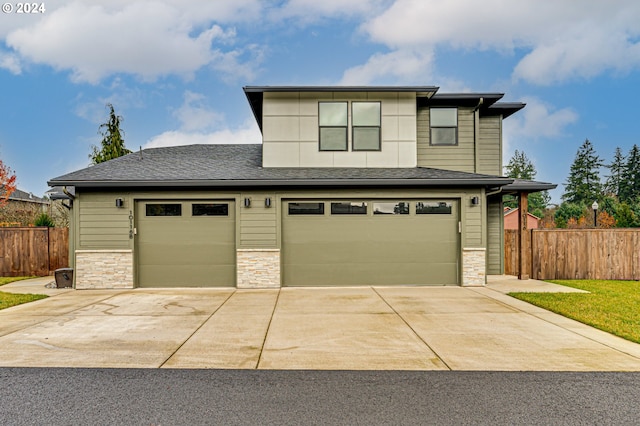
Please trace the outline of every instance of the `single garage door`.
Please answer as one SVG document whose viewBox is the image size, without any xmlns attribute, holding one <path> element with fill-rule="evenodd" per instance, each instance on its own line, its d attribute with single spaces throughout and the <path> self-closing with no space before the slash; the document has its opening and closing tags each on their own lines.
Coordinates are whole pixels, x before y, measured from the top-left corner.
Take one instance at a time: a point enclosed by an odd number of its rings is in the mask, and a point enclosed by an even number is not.
<svg viewBox="0 0 640 426">
<path fill-rule="evenodd" d="M 346 200 L 326 201 L 292 200 L 283 202 L 283 283 L 287 286 L 412 285 L 457 285 L 459 281 L 459 261 L 458 200 Z"/>
<path fill-rule="evenodd" d="M 206 287 L 235 286 L 235 210 L 233 201 L 203 200 L 191 200 L 185 201 L 162 200 L 158 201 L 140 201 L 136 202 L 137 212 L 137 266 L 138 282 L 140 287 Z"/>
</svg>

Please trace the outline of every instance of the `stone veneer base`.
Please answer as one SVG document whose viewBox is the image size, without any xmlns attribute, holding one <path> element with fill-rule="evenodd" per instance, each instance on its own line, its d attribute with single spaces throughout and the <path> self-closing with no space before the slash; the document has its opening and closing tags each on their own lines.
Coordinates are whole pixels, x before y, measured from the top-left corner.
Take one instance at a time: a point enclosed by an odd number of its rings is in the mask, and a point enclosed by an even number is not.
<svg viewBox="0 0 640 426">
<path fill-rule="evenodd" d="M 281 288 L 280 273 L 280 249 L 237 249 L 237 288 Z"/>
<path fill-rule="evenodd" d="M 486 283 L 486 248 L 463 248 L 462 259 L 462 286 L 484 286 Z"/>
<path fill-rule="evenodd" d="M 132 250 L 76 250 L 75 255 L 75 289 L 121 289 L 134 287 L 133 268 L 133 255 Z"/>
</svg>

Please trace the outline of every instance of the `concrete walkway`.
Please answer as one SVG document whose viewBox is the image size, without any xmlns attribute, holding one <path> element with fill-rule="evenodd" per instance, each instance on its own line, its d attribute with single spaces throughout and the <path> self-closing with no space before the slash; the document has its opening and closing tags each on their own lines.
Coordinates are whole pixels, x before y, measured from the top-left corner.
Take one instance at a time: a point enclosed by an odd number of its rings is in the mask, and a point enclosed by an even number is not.
<svg viewBox="0 0 640 426">
<path fill-rule="evenodd" d="M 189 289 L 88 290 L 47 289 L 43 286 L 52 278 L 35 279 L 2 286 L 0 291 L 50 294 L 50 298 L 0 311 L 0 366 L 287 369 L 368 370 L 372 369 L 435 370 L 624 371 L 640 371 L 640 346 L 509 297 L 503 292 L 544 287 L 549 291 L 572 291 L 564 287 L 506 277 L 492 277 L 489 286 L 479 288 L 437 287 L 284 288 L 279 290 Z"/>
</svg>

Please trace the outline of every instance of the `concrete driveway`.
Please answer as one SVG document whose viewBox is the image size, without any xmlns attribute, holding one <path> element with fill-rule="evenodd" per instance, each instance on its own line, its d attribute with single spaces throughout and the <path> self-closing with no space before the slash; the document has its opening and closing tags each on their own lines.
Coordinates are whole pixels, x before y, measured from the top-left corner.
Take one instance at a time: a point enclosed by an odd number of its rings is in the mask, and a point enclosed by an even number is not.
<svg viewBox="0 0 640 426">
<path fill-rule="evenodd" d="M 48 293 L 50 298 L 0 311 L 0 366 L 280 369 L 394 370 L 640 371 L 640 346 L 509 297 L 504 292 L 516 290 L 551 291 L 573 291 L 566 288 L 531 280 L 524 282 L 495 276 L 486 288 L 438 287 L 285 288 L 277 290 L 196 289 L 74 290 L 43 288 L 50 278 L 30 280 L 3 286 L 0 291 Z"/>
</svg>

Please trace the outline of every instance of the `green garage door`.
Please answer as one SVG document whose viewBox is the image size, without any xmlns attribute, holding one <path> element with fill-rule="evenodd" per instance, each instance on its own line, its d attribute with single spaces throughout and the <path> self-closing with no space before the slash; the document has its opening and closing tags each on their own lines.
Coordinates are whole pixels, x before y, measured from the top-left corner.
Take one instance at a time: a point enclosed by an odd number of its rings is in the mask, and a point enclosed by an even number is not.
<svg viewBox="0 0 640 426">
<path fill-rule="evenodd" d="M 454 200 L 424 200 L 283 201 L 283 284 L 289 286 L 424 285 L 458 285 L 459 259 L 458 202 Z"/>
<path fill-rule="evenodd" d="M 143 287 L 206 287 L 235 286 L 235 209 L 233 201 L 218 201 L 214 200 L 198 201 L 184 201 L 162 200 L 160 201 L 140 201 L 136 202 L 137 212 L 137 264 L 138 286 Z"/>
</svg>

